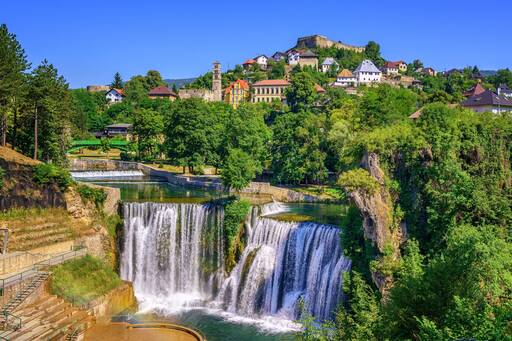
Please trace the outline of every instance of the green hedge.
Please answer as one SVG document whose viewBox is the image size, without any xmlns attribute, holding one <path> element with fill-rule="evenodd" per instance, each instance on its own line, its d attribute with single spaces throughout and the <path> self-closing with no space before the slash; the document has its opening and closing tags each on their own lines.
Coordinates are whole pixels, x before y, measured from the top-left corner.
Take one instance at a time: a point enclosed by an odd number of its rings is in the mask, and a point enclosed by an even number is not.
<svg viewBox="0 0 512 341">
<path fill-rule="evenodd" d="M 52 164 L 43 164 L 36 165 L 34 172 L 34 179 L 37 183 L 42 184 L 56 183 L 62 190 L 66 190 L 73 182 L 73 180 L 70 174 L 67 170 Z"/>
<path fill-rule="evenodd" d="M 77 190 L 80 196 L 84 202 L 91 202 L 95 204 L 96 208 L 98 208 L 98 209 L 102 207 L 107 197 L 107 193 L 102 189 L 100 188 L 96 188 L 86 185 L 78 185 Z"/>
</svg>

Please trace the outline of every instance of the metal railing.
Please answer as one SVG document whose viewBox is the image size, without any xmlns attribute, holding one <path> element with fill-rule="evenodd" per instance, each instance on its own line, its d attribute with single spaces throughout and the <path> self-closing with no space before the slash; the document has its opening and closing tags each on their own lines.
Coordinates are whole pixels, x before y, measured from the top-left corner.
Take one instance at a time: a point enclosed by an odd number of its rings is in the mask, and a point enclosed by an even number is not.
<svg viewBox="0 0 512 341">
<path fill-rule="evenodd" d="M 3 295 L 3 290 L 7 287 L 22 281 L 26 279 L 31 278 L 41 273 L 41 270 L 48 268 L 48 267 L 60 264 L 68 260 L 87 255 L 87 248 L 80 248 L 82 249 L 77 249 L 50 258 L 33 264 L 31 267 L 21 272 L 11 276 L 4 278 L 0 279 L 0 294 Z"/>
<path fill-rule="evenodd" d="M 9 317 L 10 317 L 16 320 L 16 322 L 14 325 L 14 330 L 18 330 L 21 329 L 22 324 L 22 320 L 21 317 L 18 316 L 4 310 L 2 313 L 2 314 L 4 318 L 4 324 L 5 322 L 4 330 L 7 330 L 9 325 Z"/>
</svg>

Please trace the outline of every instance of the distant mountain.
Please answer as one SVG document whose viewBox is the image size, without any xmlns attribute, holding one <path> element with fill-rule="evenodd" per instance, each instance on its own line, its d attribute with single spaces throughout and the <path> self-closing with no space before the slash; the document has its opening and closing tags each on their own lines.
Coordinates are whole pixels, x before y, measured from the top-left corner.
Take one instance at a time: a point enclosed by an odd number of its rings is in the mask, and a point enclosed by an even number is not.
<svg viewBox="0 0 512 341">
<path fill-rule="evenodd" d="M 167 79 L 163 80 L 168 84 L 168 86 L 172 88 L 173 85 L 176 85 L 176 89 L 177 87 L 178 89 L 188 84 L 193 82 L 197 78 L 189 78 L 185 79 Z"/>
<path fill-rule="evenodd" d="M 497 72 L 496 70 L 480 70 L 480 72 L 482 75 L 482 76 L 486 77 L 490 76 L 494 76 Z"/>
</svg>

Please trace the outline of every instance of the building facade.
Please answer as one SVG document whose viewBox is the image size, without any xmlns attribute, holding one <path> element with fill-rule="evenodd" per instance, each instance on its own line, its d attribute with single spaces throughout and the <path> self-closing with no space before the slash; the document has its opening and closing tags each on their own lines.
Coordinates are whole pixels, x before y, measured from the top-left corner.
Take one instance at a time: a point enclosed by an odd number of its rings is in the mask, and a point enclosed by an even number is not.
<svg viewBox="0 0 512 341">
<path fill-rule="evenodd" d="M 258 66 L 259 66 L 261 70 L 266 70 L 267 68 L 268 61 L 268 57 L 264 55 L 260 55 L 256 57 L 255 56 L 254 60 Z"/>
<path fill-rule="evenodd" d="M 212 84 L 213 100 L 216 101 L 222 101 L 222 79 L 221 66 L 220 62 L 216 61 L 213 64 L 213 73 L 212 78 L 213 76 Z"/>
<path fill-rule="evenodd" d="M 248 83 L 244 80 L 238 80 L 231 83 L 224 93 L 224 101 L 229 104 L 234 108 L 238 108 L 241 103 L 249 101 L 250 97 L 250 88 Z"/>
<path fill-rule="evenodd" d="M 172 90 L 165 86 L 161 86 L 154 88 L 149 91 L 148 95 L 150 99 L 167 99 L 173 101 L 178 97 L 178 95 L 172 91 Z"/>
<path fill-rule="evenodd" d="M 318 59 L 317 55 L 310 50 L 307 50 L 299 55 L 299 59 L 298 64 L 302 67 L 309 66 L 315 69 L 316 71 L 318 68 Z"/>
<path fill-rule="evenodd" d="M 269 103 L 275 100 L 283 101 L 286 97 L 285 90 L 290 84 L 289 82 L 283 79 L 276 80 L 265 80 L 257 82 L 252 85 L 252 103 L 259 103 L 264 102 Z"/>
<path fill-rule="evenodd" d="M 121 89 L 119 89 L 113 88 L 109 90 L 106 95 L 106 99 L 109 104 L 112 104 L 122 102 L 125 95 L 124 91 Z"/>
<path fill-rule="evenodd" d="M 321 71 L 324 73 L 326 73 L 330 71 L 331 70 L 337 70 L 338 66 L 338 64 L 335 59 L 331 57 L 326 57 L 328 58 L 325 58 L 321 65 Z"/>
<path fill-rule="evenodd" d="M 334 86 L 343 87 L 355 87 L 357 84 L 357 80 L 353 73 L 347 69 L 343 69 L 340 73 L 338 73 L 336 80 L 332 85 Z"/>
<path fill-rule="evenodd" d="M 487 112 L 491 112 L 495 114 L 501 114 L 507 112 L 512 112 L 512 100 L 500 94 L 499 95 L 490 90 L 485 90 L 485 91 L 477 95 L 470 97 L 462 102 L 461 105 L 474 111 L 480 113 Z"/>
<path fill-rule="evenodd" d="M 382 72 L 374 65 L 372 61 L 367 59 L 368 60 L 363 60 L 363 62 L 357 67 L 353 73 L 357 81 L 358 85 L 364 84 L 379 83 L 381 82 Z"/>
</svg>

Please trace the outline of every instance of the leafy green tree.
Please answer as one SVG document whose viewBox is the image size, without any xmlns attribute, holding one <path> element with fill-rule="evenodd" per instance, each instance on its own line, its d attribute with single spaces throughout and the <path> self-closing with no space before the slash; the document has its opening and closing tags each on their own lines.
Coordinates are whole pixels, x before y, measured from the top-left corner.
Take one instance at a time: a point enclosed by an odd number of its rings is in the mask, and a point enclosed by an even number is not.
<svg viewBox="0 0 512 341">
<path fill-rule="evenodd" d="M 137 109 L 133 119 L 133 127 L 134 133 L 137 137 L 138 149 L 138 153 L 139 157 L 154 157 L 157 152 L 159 152 L 159 146 L 162 141 L 162 134 L 164 127 L 163 118 L 159 113 L 150 109 Z"/>
<path fill-rule="evenodd" d="M 297 112 L 301 110 L 307 110 L 311 108 L 316 100 L 317 96 L 315 89 L 315 84 L 313 79 L 308 73 L 304 72 L 299 72 L 294 74 L 291 79 L 290 86 L 286 89 L 286 93 L 287 101 L 290 106 L 293 112 Z"/>
<path fill-rule="evenodd" d="M 286 73 L 286 68 L 285 70 L 286 65 L 284 61 L 279 61 L 281 62 L 273 62 L 269 63 L 268 79 L 282 79 L 284 78 Z"/>
<path fill-rule="evenodd" d="M 167 85 L 158 71 L 154 70 L 149 70 L 146 75 L 145 80 L 146 84 L 146 88 L 148 91 L 156 87 L 161 86 L 165 86 Z"/>
<path fill-rule="evenodd" d="M 26 58 L 25 51 L 17 40 L 15 35 L 9 32 L 6 24 L 0 25 L 0 145 L 5 146 L 7 141 L 7 132 L 8 128 L 7 117 L 7 112 L 9 107 L 14 105 L 14 111 L 16 114 L 19 105 L 15 98 L 21 93 L 22 88 L 26 87 L 26 79 L 24 72 L 31 67 Z M 18 128 L 16 123 L 15 130 Z"/>
<path fill-rule="evenodd" d="M 234 190 L 239 191 L 245 188 L 256 176 L 256 167 L 251 156 L 239 149 L 229 149 L 228 156 L 224 164 L 221 174 L 222 183 L 227 187 Z"/>
<path fill-rule="evenodd" d="M 111 88 L 122 89 L 123 87 L 123 81 L 121 76 L 119 72 L 116 72 L 114 75 L 114 77 L 112 82 L 110 85 Z"/>
<path fill-rule="evenodd" d="M 381 55 L 380 49 L 380 45 L 374 41 L 369 41 L 365 47 L 365 49 L 364 53 L 366 57 L 367 58 L 371 60 L 379 67 L 383 65 L 384 61 L 384 60 Z"/>
<path fill-rule="evenodd" d="M 107 155 L 107 159 L 108 158 L 108 154 L 111 148 L 110 140 L 107 138 L 102 138 L 101 141 L 101 151 Z"/>
</svg>

